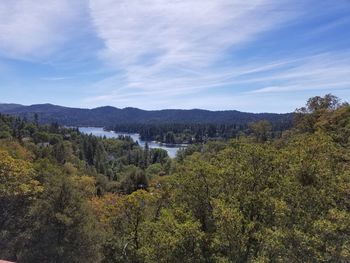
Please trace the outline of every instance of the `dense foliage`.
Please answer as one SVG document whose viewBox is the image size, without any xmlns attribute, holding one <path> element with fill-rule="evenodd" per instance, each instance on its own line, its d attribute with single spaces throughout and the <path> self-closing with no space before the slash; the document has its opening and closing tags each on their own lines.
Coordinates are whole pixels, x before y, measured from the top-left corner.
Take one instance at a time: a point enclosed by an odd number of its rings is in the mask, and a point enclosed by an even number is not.
<svg viewBox="0 0 350 263">
<path fill-rule="evenodd" d="M 233 138 L 237 138 L 245 134 L 248 134 L 260 128 L 255 125 L 260 124 L 267 123 L 266 132 L 268 132 L 268 136 L 275 138 L 280 136 L 283 131 L 291 128 L 292 124 L 288 119 L 275 122 L 272 124 L 266 120 L 262 120 L 255 123 L 241 123 L 235 124 L 230 122 L 222 123 L 177 123 L 145 124 L 119 124 L 108 128 L 117 132 L 139 133 L 142 140 L 156 141 L 168 144 L 187 144 L 204 143 L 210 140 L 221 140 L 225 141 Z"/>
<path fill-rule="evenodd" d="M 0 257 L 19 262 L 101 262 L 105 263 L 126 262 L 297 262 L 350 262 L 350 106 L 342 103 L 332 95 L 310 99 L 305 107 L 297 110 L 294 127 L 277 138 L 271 136 L 271 125 L 265 121 L 257 122 L 249 127 L 250 132 L 229 142 L 215 141 L 191 146 L 180 152 L 175 160 L 171 160 L 160 150 L 142 149 L 128 138 L 104 139 L 80 134 L 77 130 L 60 128 L 56 125 L 43 126 L 5 116 L 0 116 L 0 210 Z"/>
</svg>

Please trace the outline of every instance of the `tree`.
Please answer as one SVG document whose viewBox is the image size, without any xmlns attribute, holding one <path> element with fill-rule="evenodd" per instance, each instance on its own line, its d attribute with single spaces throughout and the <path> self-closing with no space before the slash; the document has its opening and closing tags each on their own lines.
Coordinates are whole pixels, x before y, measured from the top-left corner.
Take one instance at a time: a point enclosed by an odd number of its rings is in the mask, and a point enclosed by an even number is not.
<svg viewBox="0 0 350 263">
<path fill-rule="evenodd" d="M 34 124 L 37 126 L 39 126 L 39 118 L 38 113 L 34 113 Z"/>
<path fill-rule="evenodd" d="M 53 155 L 57 161 L 58 163 L 63 164 L 65 163 L 68 157 L 67 154 L 67 148 L 63 142 L 61 142 L 59 143 L 54 145 L 53 148 Z"/>
<path fill-rule="evenodd" d="M 168 154 L 166 150 L 159 148 L 153 148 L 155 149 L 151 149 L 150 154 L 150 160 L 151 164 L 159 163 L 161 164 L 165 164 L 167 161 L 169 157 L 168 158 Z"/>
<path fill-rule="evenodd" d="M 29 162 L 11 157 L 8 152 L 0 150 L 0 232 L 0 258 L 15 259 L 16 249 L 15 251 L 16 245 L 19 241 L 18 237 L 24 229 L 25 217 L 31 205 L 35 199 L 43 190 L 43 188 L 37 180 L 32 166 Z"/>
<path fill-rule="evenodd" d="M 310 98 L 307 102 L 306 107 L 302 108 L 301 107 L 301 111 L 310 113 L 314 113 L 322 111 L 333 111 L 337 109 L 342 106 L 342 105 L 339 98 L 331 94 L 327 94 L 323 97 L 317 96 Z"/>
<path fill-rule="evenodd" d="M 215 166 L 201 158 L 200 153 L 196 153 L 184 160 L 184 163 L 176 167 L 175 168 L 175 173 L 170 180 L 174 191 L 172 202 L 178 206 L 188 211 L 200 225 L 200 229 L 204 234 L 204 241 L 201 247 L 201 253 L 205 262 L 211 262 L 213 256 L 212 251 L 212 235 L 215 230 L 215 224 L 213 214 L 213 199 L 217 193 L 215 188 L 216 168 Z"/>
<path fill-rule="evenodd" d="M 165 140 L 166 143 L 173 144 L 175 143 L 175 136 L 173 132 L 170 131 L 166 133 Z"/>
<path fill-rule="evenodd" d="M 97 231 L 95 220 L 90 211 L 87 203 L 84 199 L 84 194 L 76 185 L 76 181 L 62 174 L 57 173 L 48 178 L 45 184 L 45 190 L 42 197 L 36 203 L 32 208 L 30 212 L 30 226 L 23 237 L 23 244 L 19 255 L 18 262 L 60 262 L 64 263 L 73 262 L 100 262 L 99 237 Z"/>
<path fill-rule="evenodd" d="M 11 138 L 11 131 L 10 127 L 1 121 L 0 122 L 0 139 L 6 139 Z"/>
<path fill-rule="evenodd" d="M 253 122 L 250 126 L 250 128 L 257 142 L 261 143 L 266 142 L 269 137 L 269 134 L 272 128 L 272 127 L 271 123 L 266 120 L 261 120 L 261 121 L 254 123 Z"/>
<path fill-rule="evenodd" d="M 129 194 L 137 190 L 138 189 L 143 189 L 147 188 L 148 184 L 148 181 L 144 171 L 137 167 L 133 165 L 131 165 L 127 167 L 123 173 L 122 178 L 120 184 L 121 184 L 121 188 L 123 192 Z"/>
<path fill-rule="evenodd" d="M 145 173 L 147 177 L 148 180 L 150 180 L 154 178 L 165 174 L 165 172 L 163 168 L 160 163 L 156 163 L 151 165 L 145 170 Z"/>
<path fill-rule="evenodd" d="M 317 96 L 310 98 L 307 102 L 305 107 L 300 108 L 296 110 L 294 120 L 296 128 L 301 132 L 314 132 L 316 129 L 315 125 L 318 121 L 320 117 L 325 116 L 343 107 L 347 107 L 348 105 L 346 102 L 341 104 L 341 100 L 337 97 L 331 94 L 328 94 L 323 97 Z"/>
<path fill-rule="evenodd" d="M 187 263 L 204 262 L 201 247 L 204 240 L 204 233 L 201 231 L 199 222 L 195 220 L 188 214 L 179 209 L 169 210 L 163 209 L 159 219 L 155 221 L 146 221 L 142 230 L 142 246 L 140 250 L 140 254 L 144 259 L 145 263 L 159 262 L 160 263 L 174 263 L 178 262 Z"/>
<path fill-rule="evenodd" d="M 153 214 L 151 207 L 154 199 L 150 194 L 143 190 L 139 190 L 127 196 L 120 197 L 114 202 L 112 212 L 110 215 L 109 219 L 112 229 L 109 237 L 104 245 L 105 263 L 115 263 L 120 262 L 126 263 L 128 262 L 133 263 L 142 262 L 142 259 L 140 255 L 140 250 L 142 246 L 141 239 L 141 235 L 145 221 L 149 219 Z"/>
<path fill-rule="evenodd" d="M 143 155 L 141 167 L 145 169 L 149 166 L 150 153 L 149 148 L 148 142 L 146 142 L 145 145 L 143 153 Z"/>
</svg>

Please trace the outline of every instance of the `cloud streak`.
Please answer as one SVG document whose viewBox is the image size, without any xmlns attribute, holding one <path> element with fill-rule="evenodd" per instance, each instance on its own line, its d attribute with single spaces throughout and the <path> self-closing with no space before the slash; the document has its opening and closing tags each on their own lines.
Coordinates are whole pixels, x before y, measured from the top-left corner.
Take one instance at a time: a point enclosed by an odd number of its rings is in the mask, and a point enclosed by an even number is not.
<svg viewBox="0 0 350 263">
<path fill-rule="evenodd" d="M 39 0 L 35 1 L 29 0 L 2 0 L 0 3 L 0 56 L 11 58 L 20 59 L 31 60 L 48 56 L 56 52 L 74 35 L 77 24 L 81 22 L 84 9 L 84 1 L 80 0 L 73 1 L 67 0 Z"/>
<path fill-rule="evenodd" d="M 350 26 L 349 16 L 350 4 L 349 0 L 338 0 L 336 6 L 332 0 L 319 1 L 315 0 L 249 0 L 73 0 L 1 0 L 0 5 L 0 83 L 8 100 L 30 90 L 31 102 L 41 102 L 47 98 L 61 99 L 58 103 L 89 107 L 110 104 L 120 107 L 133 106 L 150 109 L 172 107 L 224 109 L 236 109 L 237 105 L 247 110 L 256 108 L 286 111 L 287 103 L 277 102 L 287 98 L 289 105 L 300 105 L 310 96 L 328 92 L 350 96 L 350 62 L 349 38 L 345 36 L 345 29 Z M 273 103 L 278 106 L 272 108 Z"/>
<path fill-rule="evenodd" d="M 168 103 L 170 98 L 180 96 L 195 94 L 204 90 L 218 89 L 224 86 L 228 87 L 225 92 L 227 97 L 236 97 L 233 95 L 241 93 L 245 98 L 249 95 L 285 93 L 312 91 L 322 91 L 327 90 L 327 92 L 350 89 L 350 74 L 349 53 L 345 52 L 337 53 L 323 53 L 307 56 L 293 58 L 287 57 L 283 59 L 267 62 L 264 60 L 258 60 L 243 66 L 235 66 L 223 69 L 212 69 L 204 74 L 200 74 L 199 78 L 182 77 L 166 79 L 160 82 L 158 78 L 148 79 L 148 83 L 153 89 L 140 89 L 138 85 L 143 85 L 140 78 L 140 83 L 128 83 L 128 85 L 123 87 L 115 88 L 115 84 L 123 81 L 118 77 L 111 77 L 95 84 L 97 88 L 101 86 L 106 87 L 110 87 L 113 91 L 105 95 L 88 98 L 85 102 L 96 104 L 100 104 L 106 102 L 115 102 L 120 104 L 127 105 L 146 97 L 153 98 Z M 193 102 L 193 105 L 201 106 L 202 100 Z M 219 98 L 223 100 L 221 95 L 212 95 L 212 99 Z M 239 87 L 250 87 L 250 90 L 243 90 Z M 176 87 L 178 84 L 178 88 L 166 88 L 169 87 Z"/>
<path fill-rule="evenodd" d="M 271 86 L 261 88 L 250 91 L 247 93 L 266 93 L 287 92 L 291 92 L 313 90 L 328 90 L 330 91 L 346 89 L 350 89 L 350 75 L 349 52 L 342 52 L 340 53 L 324 53 L 301 59 L 298 63 L 291 63 L 286 67 L 280 67 L 277 71 L 268 73 L 264 76 L 252 76 L 251 78 L 244 80 L 247 83 L 258 83 L 262 85 L 270 84 Z"/>
<path fill-rule="evenodd" d="M 311 6 L 312 2 L 259 0 L 246 1 L 238 0 L 201 0 L 179 0 L 175 1 L 159 0 L 105 0 L 95 1 L 91 0 L 89 5 L 92 20 L 98 35 L 104 42 L 105 47 L 100 52 L 100 57 L 109 66 L 119 73 L 94 84 L 91 89 L 99 90 L 98 95 L 85 98 L 85 103 L 96 105 L 111 103 L 120 105 L 137 104 L 144 98 L 157 100 L 158 104 L 166 105 L 172 101 L 177 105 L 183 96 L 196 96 L 202 92 L 212 94 L 221 101 L 225 101 L 219 90 L 232 98 L 293 92 L 319 90 L 337 90 L 346 89 L 350 81 L 350 73 L 349 52 L 302 51 L 283 53 L 277 58 L 272 56 L 273 50 L 267 52 L 268 56 L 239 57 L 240 52 L 245 46 L 256 42 L 267 34 L 289 26 L 297 25 L 299 20 L 312 21 L 317 16 L 306 12 Z M 320 5 L 316 15 L 321 16 L 338 8 L 327 2 Z M 347 22 L 346 18 L 321 24 L 324 32 Z M 193 100 L 194 107 L 201 106 L 201 101 Z M 100 94 L 101 86 L 105 94 Z M 342 2 L 343 8 L 346 3 Z"/>
<path fill-rule="evenodd" d="M 298 10 L 285 8 L 286 1 L 279 2 L 268 0 L 237 1 L 229 0 L 219 0 L 215 1 L 207 0 L 180 0 L 176 1 L 158 0 L 139 1 L 135 0 L 122 1 L 106 0 L 94 1 L 90 0 L 91 16 L 98 35 L 105 42 L 105 47 L 101 52 L 101 57 L 111 66 L 119 70 L 125 77 L 124 82 L 114 83 L 115 87 L 113 92 L 121 88 L 145 90 L 151 92 L 158 92 L 164 89 L 188 92 L 203 86 L 217 86 L 218 82 L 222 77 L 218 72 L 229 70 L 223 66 L 219 66 L 226 60 L 226 55 L 229 50 L 238 49 L 264 32 L 280 27 L 298 15 Z"/>
</svg>

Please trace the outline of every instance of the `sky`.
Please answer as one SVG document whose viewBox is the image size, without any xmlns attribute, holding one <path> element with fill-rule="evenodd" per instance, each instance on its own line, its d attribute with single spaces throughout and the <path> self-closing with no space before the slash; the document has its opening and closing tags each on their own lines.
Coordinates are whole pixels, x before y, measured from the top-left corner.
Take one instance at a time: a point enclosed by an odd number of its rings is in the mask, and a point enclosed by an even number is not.
<svg viewBox="0 0 350 263">
<path fill-rule="evenodd" d="M 251 112 L 290 112 L 304 105 L 307 99 L 313 96 L 331 93 L 346 101 L 350 101 L 350 0 L 150 0 L 0 0 L 0 103 L 36 104 L 49 103 L 73 107 L 91 108 L 108 105 L 120 108 L 135 107 L 146 109 L 189 109 L 198 108 L 214 110 L 237 110 Z"/>
</svg>

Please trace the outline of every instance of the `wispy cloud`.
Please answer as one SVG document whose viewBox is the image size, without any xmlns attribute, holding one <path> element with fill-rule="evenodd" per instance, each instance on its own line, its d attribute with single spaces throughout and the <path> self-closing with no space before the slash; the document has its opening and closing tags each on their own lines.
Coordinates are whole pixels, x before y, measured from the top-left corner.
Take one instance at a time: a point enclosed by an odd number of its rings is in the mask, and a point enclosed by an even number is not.
<svg viewBox="0 0 350 263">
<path fill-rule="evenodd" d="M 349 25 L 350 0 L 337 0 L 336 6 L 333 0 L 279 0 L 99 0 L 0 0 L 0 85 L 9 101 L 30 89 L 31 101 L 27 103 L 62 99 L 56 103 L 90 107 L 111 104 L 121 107 L 134 106 L 145 108 L 194 107 L 224 109 L 241 107 L 245 110 L 256 109 L 285 110 L 304 102 L 307 96 L 334 91 L 350 97 L 350 60 L 349 39 L 344 31 Z M 289 103 L 281 103 L 286 97 Z"/>
<path fill-rule="evenodd" d="M 58 76 L 56 77 L 42 77 L 41 80 L 50 81 L 59 81 L 66 80 L 74 78 L 75 77 L 64 77 Z"/>
<path fill-rule="evenodd" d="M 90 1 L 91 14 L 99 35 L 105 42 L 106 48 L 103 52 L 104 57 L 111 59 L 111 63 L 123 66 L 137 64 L 157 66 L 200 66 L 204 67 L 216 60 L 226 49 L 245 42 L 253 38 L 258 34 L 274 27 L 290 17 L 291 10 L 281 9 L 284 1 L 276 5 L 270 0 L 235 1 L 229 0 L 221 0 L 215 1 L 207 0 L 199 1 L 195 0 L 177 1 L 155 0 L 142 1 L 136 0 L 124 0 L 118 1 L 106 0 Z"/>
<path fill-rule="evenodd" d="M 106 81 L 113 91 L 111 95 L 127 90 L 141 90 L 156 93 L 163 93 L 165 88 L 168 94 L 175 92 L 182 92 L 187 93 L 195 90 L 222 85 L 221 81 L 226 73 L 234 69 L 223 66 L 228 51 L 239 48 L 246 43 L 255 39 L 264 32 L 281 27 L 287 22 L 298 16 L 301 11 L 286 5 L 288 1 L 256 0 L 248 1 L 216 0 L 218 1 L 206 0 L 199 1 L 195 0 L 178 1 L 156 0 L 141 1 L 135 0 L 121 1 L 101 0 L 99 1 L 90 1 L 91 15 L 98 34 L 105 44 L 105 49 L 101 51 L 101 57 L 110 65 L 119 70 L 119 75 L 124 74 L 124 81 L 114 82 L 113 77 Z"/>
<path fill-rule="evenodd" d="M 277 71 L 271 72 L 263 76 L 253 76 L 243 81 L 247 83 L 258 83 L 262 86 L 267 84 L 270 85 L 247 92 L 250 93 L 266 93 L 287 92 L 313 90 L 327 90 L 331 91 L 345 89 L 350 89 L 350 65 L 349 61 L 350 53 L 344 51 L 339 53 L 335 52 L 315 55 L 310 57 L 306 57 L 295 63 L 291 62 L 287 67 L 280 67 Z"/>
<path fill-rule="evenodd" d="M 152 98 L 167 103 L 172 98 L 228 87 L 237 93 L 248 94 L 269 93 L 319 89 L 344 89 L 350 82 L 350 73 L 349 53 L 340 53 L 312 52 L 308 55 L 304 53 L 299 54 L 285 53 L 278 59 L 271 57 L 254 57 L 244 60 L 235 58 L 241 48 L 248 44 L 259 40 L 264 34 L 298 23 L 298 19 L 310 19 L 314 16 L 305 12 L 307 3 L 292 1 L 254 0 L 250 1 L 234 0 L 201 0 L 180 0 L 176 1 L 158 0 L 141 1 L 137 0 L 104 0 L 96 1 L 90 0 L 90 11 L 98 36 L 104 41 L 105 47 L 100 53 L 101 58 L 111 67 L 118 70 L 117 74 L 94 84 L 93 89 L 99 94 L 85 99 L 85 103 L 99 104 L 112 103 L 127 105 L 146 97 Z M 341 20 L 324 25 L 323 30 L 330 29 L 346 22 Z M 332 8 L 328 3 L 322 3 L 323 12 Z M 242 91 L 242 87 L 250 87 Z"/>
<path fill-rule="evenodd" d="M 84 11 L 84 0 L 78 0 L 73 1 L 67 0 L 48 0 L 44 1 L 40 0 L 36 1 L 28 0 L 2 0 L 0 3 L 0 56 L 21 59 L 25 59 L 29 60 L 37 58 L 42 58 L 49 55 L 58 50 L 73 36 L 76 30 L 76 24 L 82 21 L 83 17 L 81 15 Z"/>
</svg>

